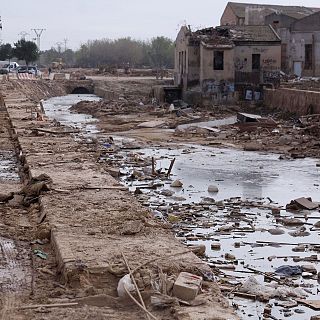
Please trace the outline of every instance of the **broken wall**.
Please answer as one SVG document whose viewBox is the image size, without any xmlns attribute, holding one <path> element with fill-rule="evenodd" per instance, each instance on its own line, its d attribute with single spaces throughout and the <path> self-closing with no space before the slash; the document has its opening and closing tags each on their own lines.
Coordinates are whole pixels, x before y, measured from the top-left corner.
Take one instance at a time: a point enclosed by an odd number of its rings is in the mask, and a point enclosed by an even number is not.
<svg viewBox="0 0 320 320">
<path fill-rule="evenodd" d="M 188 46 L 189 38 L 187 35 L 189 31 L 187 27 L 183 26 L 184 27 L 181 27 L 180 31 L 177 36 L 176 42 L 175 53 L 175 62 L 174 83 L 175 85 L 182 86 L 186 89 L 187 83 L 187 76 L 188 72 L 187 67 L 188 56 L 187 58 L 188 52 Z"/>
<path fill-rule="evenodd" d="M 264 94 L 264 101 L 266 106 L 288 112 L 298 114 L 296 115 L 319 114 L 320 112 L 320 92 L 314 91 L 300 90 L 285 88 L 284 88 L 274 90 L 270 89 L 265 89 Z"/>
</svg>

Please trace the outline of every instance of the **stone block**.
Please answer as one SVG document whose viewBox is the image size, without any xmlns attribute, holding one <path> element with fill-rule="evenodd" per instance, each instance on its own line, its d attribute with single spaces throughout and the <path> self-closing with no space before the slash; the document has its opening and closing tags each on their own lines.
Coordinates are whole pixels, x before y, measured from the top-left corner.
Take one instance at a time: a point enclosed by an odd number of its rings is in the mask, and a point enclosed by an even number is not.
<svg viewBox="0 0 320 320">
<path fill-rule="evenodd" d="M 185 272 L 181 272 L 178 277 L 174 284 L 173 291 L 173 295 L 178 298 L 185 301 L 190 301 L 194 299 L 197 295 L 200 289 L 202 282 L 202 277 L 192 274 Z"/>
</svg>

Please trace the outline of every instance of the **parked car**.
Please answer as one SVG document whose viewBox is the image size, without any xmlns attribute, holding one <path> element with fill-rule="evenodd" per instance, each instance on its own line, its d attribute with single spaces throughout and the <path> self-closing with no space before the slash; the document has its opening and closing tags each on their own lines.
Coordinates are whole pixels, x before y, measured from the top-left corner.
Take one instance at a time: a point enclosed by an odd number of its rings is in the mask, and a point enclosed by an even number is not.
<svg viewBox="0 0 320 320">
<path fill-rule="evenodd" d="M 0 74 L 4 74 L 13 73 L 17 72 L 18 67 L 19 69 L 19 64 L 15 62 L 13 62 L 9 64 L 5 64 L 0 70 Z"/>
<path fill-rule="evenodd" d="M 29 74 L 33 74 L 37 76 L 40 76 L 41 75 L 41 71 L 35 66 L 28 66 L 28 70 Z"/>
<path fill-rule="evenodd" d="M 20 66 L 19 68 L 18 66 L 17 73 L 28 73 L 28 69 L 27 66 Z"/>
<path fill-rule="evenodd" d="M 17 70 L 18 73 L 22 73 L 35 74 L 33 75 L 39 76 L 41 75 L 41 71 L 36 68 L 38 67 L 34 66 L 20 66 Z"/>
</svg>

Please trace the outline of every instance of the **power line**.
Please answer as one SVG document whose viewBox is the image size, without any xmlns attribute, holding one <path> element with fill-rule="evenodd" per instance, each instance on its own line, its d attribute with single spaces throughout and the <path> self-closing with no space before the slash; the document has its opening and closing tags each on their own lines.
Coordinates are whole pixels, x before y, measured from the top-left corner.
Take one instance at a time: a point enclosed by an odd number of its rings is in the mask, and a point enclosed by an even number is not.
<svg viewBox="0 0 320 320">
<path fill-rule="evenodd" d="M 25 31 L 21 31 L 18 35 L 21 36 L 21 39 L 25 40 L 26 36 L 29 35 L 31 35 Z"/>
<path fill-rule="evenodd" d="M 44 30 L 45 31 L 47 30 L 43 28 L 33 28 L 35 29 L 30 29 L 35 32 L 37 41 L 38 50 L 40 51 L 40 44 L 41 36 Z"/>
</svg>

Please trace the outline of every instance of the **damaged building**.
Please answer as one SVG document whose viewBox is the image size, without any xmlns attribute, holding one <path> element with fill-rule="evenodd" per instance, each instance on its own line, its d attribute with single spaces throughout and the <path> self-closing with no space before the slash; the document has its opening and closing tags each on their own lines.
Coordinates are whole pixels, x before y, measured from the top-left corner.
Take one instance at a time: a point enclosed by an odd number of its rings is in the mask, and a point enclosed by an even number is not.
<svg viewBox="0 0 320 320">
<path fill-rule="evenodd" d="M 288 74 L 294 74 L 297 76 L 320 77 L 320 8 L 316 8 L 300 6 L 292 6 L 270 5 L 228 2 L 221 19 L 221 25 L 231 25 L 235 26 L 250 25 L 271 25 L 277 32 L 281 40 L 281 70 Z"/>
<path fill-rule="evenodd" d="M 203 29 L 193 32 L 186 26 L 182 27 L 176 39 L 175 64 L 175 84 L 182 88 L 184 99 L 191 101 L 195 96 L 203 101 L 208 100 L 212 101 L 231 100 L 236 99 L 237 95 L 244 96 L 250 88 L 254 87 L 250 94 L 256 97 L 246 97 L 250 99 L 260 99 L 260 92 L 258 88 L 264 85 L 277 86 L 280 81 L 281 51 L 281 40 L 275 31 L 271 26 L 259 25 L 227 26 Z"/>
</svg>

